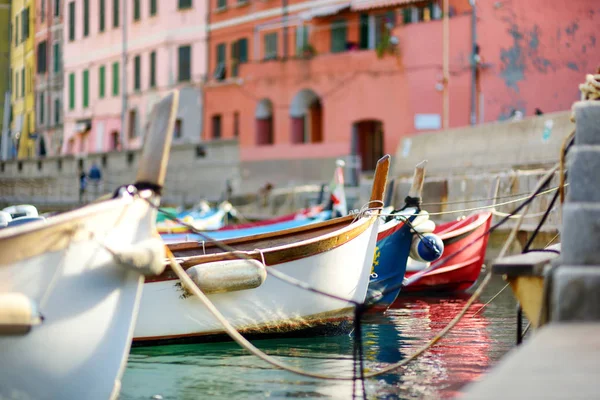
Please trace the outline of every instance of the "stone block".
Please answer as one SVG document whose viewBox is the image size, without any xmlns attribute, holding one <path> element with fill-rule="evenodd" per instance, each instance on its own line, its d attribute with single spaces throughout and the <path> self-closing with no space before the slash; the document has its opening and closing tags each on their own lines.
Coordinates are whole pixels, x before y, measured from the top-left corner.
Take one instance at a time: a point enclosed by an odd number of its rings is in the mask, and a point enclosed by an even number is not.
<svg viewBox="0 0 600 400">
<path fill-rule="evenodd" d="M 600 242 L 600 204 L 596 203 L 565 203 L 563 210 L 563 230 L 561 235 L 562 241 L 562 247 L 561 258 L 563 264 L 576 265 L 600 265 L 600 253 L 597 246 Z"/>
<path fill-rule="evenodd" d="M 600 202 L 600 145 L 579 145 L 573 147 L 569 155 L 569 178 L 568 201 L 577 202 Z"/>
<path fill-rule="evenodd" d="M 552 305 L 552 321 L 600 321 L 600 265 L 592 266 L 577 266 L 565 264 L 559 267 L 554 271 L 553 278 L 551 303 Z"/>
<path fill-rule="evenodd" d="M 600 102 L 596 101 L 579 101 L 574 104 L 572 108 L 575 114 L 576 126 L 576 134 L 575 145 L 600 145 Z"/>
</svg>

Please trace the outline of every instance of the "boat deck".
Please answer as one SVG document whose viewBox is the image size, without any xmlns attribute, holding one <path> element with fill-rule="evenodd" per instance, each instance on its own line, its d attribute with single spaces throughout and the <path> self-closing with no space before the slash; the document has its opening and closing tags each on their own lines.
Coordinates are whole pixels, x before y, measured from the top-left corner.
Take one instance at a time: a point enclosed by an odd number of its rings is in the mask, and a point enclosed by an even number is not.
<svg viewBox="0 0 600 400">
<path fill-rule="evenodd" d="M 589 323 L 553 323 L 542 328 L 517 348 L 511 351 L 499 364 L 480 380 L 467 386 L 461 399 L 475 399 L 479 400 L 494 399 L 600 399 L 600 323 L 591 322 Z"/>
</svg>

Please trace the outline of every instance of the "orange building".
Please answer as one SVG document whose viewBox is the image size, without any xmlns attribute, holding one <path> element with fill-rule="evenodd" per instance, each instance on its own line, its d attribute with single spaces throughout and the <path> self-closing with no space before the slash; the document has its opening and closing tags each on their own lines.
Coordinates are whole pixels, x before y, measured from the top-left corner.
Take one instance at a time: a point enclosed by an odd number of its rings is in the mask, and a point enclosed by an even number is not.
<svg viewBox="0 0 600 400">
<path fill-rule="evenodd" d="M 204 140 L 239 137 L 242 161 L 318 159 L 355 156 L 364 171 L 370 171 L 383 153 L 394 153 L 402 138 L 408 135 L 441 128 L 444 120 L 443 37 L 442 1 L 384 0 L 285 0 L 279 1 L 211 0 L 209 7 L 209 43 L 208 78 L 205 88 Z M 593 15 L 599 4 L 593 0 L 556 1 L 550 8 L 544 0 L 504 1 L 478 0 L 449 0 L 448 117 L 450 128 L 472 123 L 505 119 L 517 110 L 531 116 L 537 107 L 545 112 L 568 109 L 577 96 L 577 84 L 598 60 Z"/>
</svg>

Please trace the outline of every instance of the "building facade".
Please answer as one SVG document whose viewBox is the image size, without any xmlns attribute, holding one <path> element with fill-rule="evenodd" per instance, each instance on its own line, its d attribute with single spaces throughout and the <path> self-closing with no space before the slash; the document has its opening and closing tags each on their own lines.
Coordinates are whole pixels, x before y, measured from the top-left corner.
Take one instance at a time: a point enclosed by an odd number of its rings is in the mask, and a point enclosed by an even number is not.
<svg viewBox="0 0 600 400">
<path fill-rule="evenodd" d="M 141 146 L 143 132 L 154 104 L 168 91 L 176 87 L 182 89 L 174 142 L 200 141 L 202 125 L 202 104 L 201 87 L 206 71 L 206 8 L 203 1 L 195 0 L 160 1 L 156 0 L 65 0 L 63 10 L 65 17 L 64 40 L 64 129 L 63 152 L 68 154 L 110 151 Z"/>
<path fill-rule="evenodd" d="M 10 57 L 11 41 L 11 13 L 10 0 L 0 0 L 0 130 L 0 159 L 8 159 L 9 155 L 14 156 L 13 142 L 9 140 L 10 108 L 10 87 L 12 79 L 11 74 L 11 61 Z"/>
<path fill-rule="evenodd" d="M 573 4 L 558 4 L 550 9 L 543 1 L 480 1 L 448 0 L 448 62 L 444 61 L 443 1 L 381 0 L 290 0 L 282 2 L 267 2 L 240 0 L 212 0 L 209 11 L 209 79 L 205 85 L 205 140 L 239 137 L 242 161 L 247 163 L 268 161 L 347 157 L 358 163 L 363 171 L 373 171 L 377 159 L 385 153 L 394 153 L 405 137 L 425 131 L 442 129 L 446 113 L 450 128 L 505 119 L 519 111 L 532 116 L 536 107 L 546 112 L 568 109 L 577 96 L 575 89 L 591 66 L 590 52 L 596 45 L 593 17 L 598 12 L 595 0 L 574 0 Z M 449 106 L 444 108 L 444 90 L 449 94 Z M 449 78 L 444 79 L 445 63 Z"/>
<path fill-rule="evenodd" d="M 11 137 L 15 144 L 19 158 L 27 158 L 36 156 L 36 139 L 37 141 L 35 110 L 35 69 L 36 65 L 35 48 L 35 32 L 34 28 L 36 13 L 35 0 L 13 0 L 11 6 L 11 25 L 12 29 L 11 48 L 12 90 L 11 106 L 12 110 Z"/>
<path fill-rule="evenodd" d="M 37 156 L 55 155 L 59 154 L 62 146 L 63 88 L 62 51 L 63 45 L 63 0 L 36 0 L 36 19 L 35 30 L 36 62 L 35 99 L 37 135 L 36 152 Z"/>
</svg>

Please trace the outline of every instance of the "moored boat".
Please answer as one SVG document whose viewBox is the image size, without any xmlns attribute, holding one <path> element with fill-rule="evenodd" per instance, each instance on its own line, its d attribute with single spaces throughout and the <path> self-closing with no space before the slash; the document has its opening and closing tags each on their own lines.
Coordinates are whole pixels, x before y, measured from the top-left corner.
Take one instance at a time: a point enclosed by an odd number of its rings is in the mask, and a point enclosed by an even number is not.
<svg viewBox="0 0 600 400">
<path fill-rule="evenodd" d="M 441 260 L 460 250 L 468 244 L 475 240 L 476 242 L 434 269 L 426 273 L 413 283 L 402 288 L 403 293 L 416 292 L 452 292 L 468 290 L 477 280 L 481 271 L 485 256 L 488 239 L 488 235 L 483 235 L 490 227 L 492 216 L 491 212 L 482 212 L 454 221 L 437 225 L 434 231 L 444 242 L 444 250 Z M 429 266 L 429 264 L 409 259 L 406 275 L 409 279 Z"/>
<path fill-rule="evenodd" d="M 0 376 L 0 398 L 21 399 L 116 399 L 120 389 L 120 380 L 128 354 L 145 275 L 160 274 L 164 268 L 165 248 L 155 229 L 156 209 L 160 198 L 159 193 L 163 183 L 178 103 L 178 92 L 174 92 L 156 105 L 146 139 L 135 184 L 120 188 L 111 199 L 101 201 L 39 221 L 0 229 L 0 358 L 2 365 Z"/>
<path fill-rule="evenodd" d="M 236 252 L 224 252 L 215 242 L 200 243 L 194 242 L 170 244 L 169 248 L 187 272 L 233 326 L 244 334 L 281 334 L 286 332 L 334 326 L 352 315 L 353 303 L 365 301 L 378 230 L 380 205 L 382 200 L 389 167 L 389 155 L 379 161 L 372 191 L 370 211 L 286 230 L 224 241 L 223 244 Z M 139 317 L 134 334 L 134 344 L 162 343 L 175 340 L 205 340 L 223 336 L 224 330 L 197 298 L 189 295 L 169 268 L 158 277 L 148 280 L 144 287 Z M 303 284 L 340 297 L 333 298 L 281 280 L 269 273 L 272 268 Z"/>
</svg>

